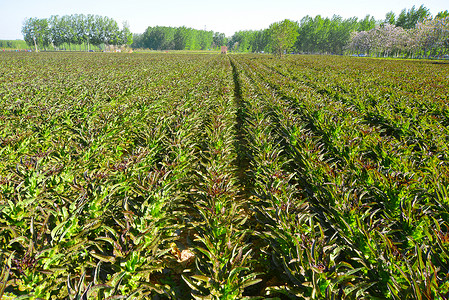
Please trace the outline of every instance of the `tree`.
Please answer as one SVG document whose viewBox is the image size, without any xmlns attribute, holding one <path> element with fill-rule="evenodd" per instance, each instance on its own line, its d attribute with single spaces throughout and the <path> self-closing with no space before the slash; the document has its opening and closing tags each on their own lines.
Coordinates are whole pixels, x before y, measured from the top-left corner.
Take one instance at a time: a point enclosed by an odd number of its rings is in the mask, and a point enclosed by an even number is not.
<svg viewBox="0 0 449 300">
<path fill-rule="evenodd" d="M 105 17 L 90 15 L 77 14 L 73 15 L 66 15 L 61 17 L 57 16 L 52 16 L 48 19 L 44 19 L 30 18 L 24 21 L 22 32 L 25 40 L 29 46 L 34 46 L 37 52 L 39 47 L 45 48 L 51 44 L 54 46 L 55 50 L 65 43 L 69 44 L 69 49 L 71 44 L 80 45 L 80 50 L 83 43 L 88 51 L 91 44 L 98 46 L 102 44 L 123 45 L 132 43 L 132 35 L 126 22 L 122 25 L 124 29 L 120 30 L 115 20 Z"/>
<path fill-rule="evenodd" d="M 298 36 L 298 23 L 287 19 L 271 24 L 269 27 L 270 44 L 272 50 L 276 56 L 281 57 L 283 56 L 283 54 L 291 49 L 295 43 Z"/>
<path fill-rule="evenodd" d="M 60 23 L 63 29 L 62 37 L 64 42 L 62 43 L 68 43 L 70 49 L 70 46 L 74 40 L 75 38 L 75 33 L 73 29 L 74 28 L 72 25 L 72 16 L 66 15 L 65 15 L 61 18 Z"/>
<path fill-rule="evenodd" d="M 232 51 L 245 52 L 252 52 L 256 51 L 256 31 L 246 30 L 248 31 L 239 31 L 234 34 L 229 42 L 229 46 L 234 50 Z"/>
<path fill-rule="evenodd" d="M 313 39 L 312 29 L 314 25 L 313 24 L 314 21 L 313 18 L 307 15 L 301 19 L 299 29 L 299 35 L 297 40 L 295 44 L 296 49 L 304 52 L 309 53 L 314 51 L 313 47 L 312 37 Z"/>
<path fill-rule="evenodd" d="M 145 43 L 146 47 L 151 49 L 158 50 L 163 50 L 173 49 L 175 45 L 175 40 L 174 40 L 176 32 L 175 28 L 161 26 L 157 26 L 152 28 L 149 26 L 144 34 L 145 36 Z"/>
<path fill-rule="evenodd" d="M 24 24 L 22 28 L 22 33 L 26 42 L 30 46 L 34 46 L 36 51 L 38 51 L 38 45 L 44 47 L 44 50 L 50 43 L 50 33 L 47 19 L 30 18 L 25 20 Z"/>
<path fill-rule="evenodd" d="M 422 5 L 416 10 L 414 5 L 411 9 L 407 10 L 406 9 L 402 10 L 396 21 L 396 25 L 405 29 L 410 29 L 415 27 L 418 22 L 422 22 L 428 18 L 430 17 L 430 13 L 428 9 Z"/>
<path fill-rule="evenodd" d="M 49 24 L 50 28 L 49 29 L 51 42 L 55 48 L 55 50 L 59 48 L 65 41 L 66 43 L 66 29 L 63 18 L 59 18 L 61 17 L 57 16 L 51 16 L 49 20 Z"/>
<path fill-rule="evenodd" d="M 154 27 L 148 27 L 142 35 L 134 35 L 136 41 L 132 43 L 132 47 L 141 48 L 145 48 L 157 50 L 201 50 L 208 49 L 215 43 L 225 43 L 225 41 L 220 42 L 220 39 L 224 39 L 224 34 L 216 33 L 214 38 L 214 31 L 199 30 L 184 27 L 171 27 L 158 26 Z"/>
<path fill-rule="evenodd" d="M 38 20 L 34 18 L 30 18 L 26 20 L 25 20 L 22 28 L 22 32 L 24 39 L 28 46 L 30 46 L 34 45 L 36 53 L 38 51 L 37 47 L 36 38 L 36 33 L 37 29 L 36 20 Z"/>
<path fill-rule="evenodd" d="M 85 42 L 87 41 L 87 37 L 86 32 L 87 32 L 85 16 L 81 14 L 81 15 L 76 14 L 73 18 L 75 34 L 76 36 L 76 44 L 78 44 L 81 51 L 81 45 Z"/>
<path fill-rule="evenodd" d="M 392 25 L 396 23 L 396 17 L 394 13 L 394 12 L 391 11 L 387 13 L 385 19 L 385 23 L 392 24 Z"/>
<path fill-rule="evenodd" d="M 370 52 L 374 46 L 375 33 L 375 29 L 372 29 L 368 31 L 352 32 L 351 35 L 350 40 L 347 46 L 347 47 L 351 52 L 359 54 L 370 54 Z"/>
<path fill-rule="evenodd" d="M 84 34 L 84 38 L 87 44 L 87 49 L 89 52 L 90 48 L 90 44 L 93 44 L 94 40 L 95 30 L 95 16 L 88 14 L 85 19 L 86 26 Z"/>
<path fill-rule="evenodd" d="M 314 29 L 313 33 L 316 47 L 316 52 L 327 52 L 329 43 L 328 38 L 329 34 L 329 30 L 330 20 L 327 18 L 324 19 L 319 15 L 315 17 L 314 22 Z"/>
<path fill-rule="evenodd" d="M 227 41 L 224 33 L 215 32 L 213 36 L 213 47 L 215 48 L 219 48 L 221 46 L 225 46 Z"/>
<path fill-rule="evenodd" d="M 354 18 L 343 20 L 339 15 L 335 15 L 330 19 L 327 39 L 327 43 L 325 45 L 325 49 L 329 52 L 336 54 L 343 54 L 344 47 L 345 47 L 349 40 L 351 31 L 355 28 L 356 24 L 356 18 Z"/>
<path fill-rule="evenodd" d="M 122 38 L 122 44 L 127 45 L 131 45 L 133 42 L 133 35 L 130 30 L 128 22 L 123 22 L 123 28 L 121 32 Z"/>
<path fill-rule="evenodd" d="M 443 11 L 442 11 L 437 14 L 435 18 L 439 19 L 443 19 L 444 18 L 449 17 L 449 11 L 447 10 Z"/>
<path fill-rule="evenodd" d="M 213 42 L 213 31 L 200 30 L 199 33 L 198 38 L 199 36 L 199 44 L 201 48 L 201 50 L 205 50 L 210 48 Z"/>
<path fill-rule="evenodd" d="M 357 31 L 368 31 L 374 28 L 375 28 L 377 22 L 376 22 L 375 18 L 369 15 L 368 14 L 365 18 L 359 21 L 359 27 Z"/>
<path fill-rule="evenodd" d="M 446 16 L 441 15 L 441 17 L 437 18 L 434 19 L 434 23 L 435 21 L 437 27 L 437 31 L 439 35 L 439 47 L 444 50 L 444 54 L 448 54 L 449 52 L 449 13 L 448 15 L 446 10 Z"/>
<path fill-rule="evenodd" d="M 267 29 L 263 30 L 262 30 L 255 32 L 254 43 L 253 51 L 258 52 L 270 52 L 269 45 L 270 40 L 269 39 L 269 30 Z"/>
<path fill-rule="evenodd" d="M 185 49 L 188 50 L 199 50 L 200 48 L 198 38 L 198 30 L 197 30 L 190 28 L 189 27 L 187 37 Z"/>
<path fill-rule="evenodd" d="M 351 32 L 357 31 L 361 28 L 369 28 L 373 26 L 374 19 L 369 16 L 359 21 L 356 17 L 345 19 L 338 15 L 333 15 L 332 18 L 324 18 L 318 15 L 314 18 L 307 16 L 301 19 L 298 30 L 299 35 L 295 44 L 296 51 L 310 53 L 324 53 L 343 54 L 346 46 L 351 37 Z"/>
<path fill-rule="evenodd" d="M 111 18 L 107 17 L 104 17 L 104 44 L 109 45 L 117 45 L 121 44 L 121 41 L 120 36 L 121 36 L 119 28 L 117 22 Z"/>
<path fill-rule="evenodd" d="M 105 32 L 104 25 L 104 21 L 102 17 L 97 15 L 93 17 L 93 23 L 92 23 L 90 43 L 93 45 L 98 46 L 102 44 L 103 44 L 105 37 L 104 39 Z"/>
<path fill-rule="evenodd" d="M 420 50 L 421 54 L 425 56 L 430 55 L 443 55 L 448 52 L 449 40 L 449 16 L 444 18 L 438 18 L 426 20 L 423 22 L 419 22 L 416 26 L 412 31 L 413 40 L 417 49 Z"/>
<path fill-rule="evenodd" d="M 131 46 L 134 48 L 145 48 L 144 39 L 144 35 L 142 34 L 133 34 L 133 42 Z"/>
<path fill-rule="evenodd" d="M 186 48 L 188 37 L 189 39 L 189 29 L 183 26 L 184 27 L 181 27 L 177 28 L 174 36 L 174 49 L 177 50 L 183 50 Z"/>
</svg>

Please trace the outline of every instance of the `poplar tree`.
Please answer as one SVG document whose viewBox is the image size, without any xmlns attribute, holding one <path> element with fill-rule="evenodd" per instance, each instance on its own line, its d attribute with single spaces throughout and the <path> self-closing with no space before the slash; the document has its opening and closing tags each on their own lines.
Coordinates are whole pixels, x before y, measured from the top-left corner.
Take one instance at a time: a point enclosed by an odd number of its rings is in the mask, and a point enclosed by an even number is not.
<svg viewBox="0 0 449 300">
<path fill-rule="evenodd" d="M 282 57 L 284 53 L 290 50 L 294 45 L 297 39 L 298 35 L 298 26 L 297 22 L 286 19 L 285 20 L 271 24 L 269 28 L 270 40 L 271 48 L 274 54 L 279 57 Z"/>
</svg>

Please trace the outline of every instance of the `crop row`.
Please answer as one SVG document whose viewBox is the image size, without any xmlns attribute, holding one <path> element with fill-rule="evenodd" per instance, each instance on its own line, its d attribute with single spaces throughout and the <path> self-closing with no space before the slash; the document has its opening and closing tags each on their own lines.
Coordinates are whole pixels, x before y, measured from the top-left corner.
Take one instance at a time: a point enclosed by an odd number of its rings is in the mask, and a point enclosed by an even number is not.
<svg viewBox="0 0 449 300">
<path fill-rule="evenodd" d="M 153 293 L 175 295 L 184 291 L 166 287 L 180 286 L 180 272 L 192 262 L 193 251 L 185 251 L 186 257 L 180 257 L 179 248 L 171 243 L 183 234 L 183 219 L 189 219 L 192 190 L 212 188 L 201 180 L 210 176 L 198 172 L 213 148 L 205 138 L 221 114 L 216 97 L 223 97 L 224 105 L 233 91 L 223 83 L 220 59 L 202 55 L 187 60 L 172 56 L 164 58 L 149 59 L 133 56 L 128 57 L 39 54 L 39 56 L 11 56 L 4 60 L 1 89 L 1 162 L 0 167 L 1 199 L 2 291 L 42 298 L 93 295 L 100 299 L 117 295 L 147 297 Z M 230 136 L 223 133 L 227 144 Z M 214 172 L 207 168 L 201 172 Z"/>
<path fill-rule="evenodd" d="M 286 256 L 294 247 L 284 247 L 284 257 L 290 257 L 283 270 L 297 290 L 292 289 L 289 294 L 323 296 L 325 291 L 326 295 L 369 296 L 404 299 L 408 296 L 419 298 L 423 295 L 433 297 L 446 290 L 447 250 L 445 243 L 447 216 L 447 130 L 442 122 L 440 113 L 434 122 L 427 110 L 416 118 L 409 131 L 404 124 L 410 110 L 418 111 L 421 104 L 418 100 L 428 95 L 416 96 L 417 100 L 406 103 L 400 103 L 402 90 L 390 95 L 396 102 L 385 100 L 380 94 L 374 97 L 377 102 L 404 108 L 394 110 L 390 107 L 371 105 L 363 109 L 362 104 L 370 101 L 360 99 L 363 87 L 374 89 L 373 85 L 363 85 L 354 93 L 328 92 L 332 88 L 340 86 L 350 79 L 339 74 L 350 68 L 339 60 L 331 62 L 314 73 L 313 61 L 321 65 L 326 60 L 292 58 L 284 63 L 253 57 L 238 57 L 237 61 L 248 78 L 246 85 L 254 88 L 258 106 L 266 108 L 267 123 L 276 125 L 269 132 L 277 142 L 268 144 L 278 145 L 283 157 L 275 164 L 281 167 L 284 161 L 290 161 L 290 172 L 296 175 L 283 174 L 282 178 L 288 178 L 306 193 L 305 200 L 314 211 L 314 218 L 320 225 L 322 237 L 321 242 L 328 245 L 327 261 L 320 261 L 323 270 L 316 270 L 310 261 L 295 269 L 290 269 L 306 255 L 297 249 L 298 257 Z M 311 239 L 315 250 L 320 237 L 302 236 L 297 222 L 289 221 L 283 225 L 278 224 L 277 228 L 297 228 L 295 232 L 283 240 L 304 242 Z M 383 119 L 393 127 L 401 131 L 396 135 L 374 120 Z M 447 86 L 440 86 L 436 93 L 440 99 L 445 97 Z M 383 71 L 373 61 L 369 66 L 385 76 L 389 73 Z M 271 244 L 275 245 L 288 231 L 284 229 Z M 320 254 L 310 254 L 306 257 L 326 257 L 326 250 Z M 444 81 L 444 74 L 440 74 L 433 82 Z M 314 283 L 307 292 L 303 284 L 308 282 Z M 353 75 L 353 81 L 370 79 Z M 347 269 L 334 273 L 338 265 Z M 306 278 L 307 270 L 314 270 L 310 278 Z M 417 82 L 425 75 L 415 73 Z M 330 256 L 337 260 L 334 264 L 328 260 Z M 446 106 L 440 105 L 440 112 Z M 318 277 L 324 281 L 315 282 Z M 305 62 L 310 64 L 300 68 Z"/>
<path fill-rule="evenodd" d="M 448 69 L 445 65 L 417 62 L 360 59 L 343 57 L 289 56 L 279 61 L 263 55 L 214 56 L 210 55 L 71 53 L 3 53 L 0 60 L 0 296 L 43 299 L 148 299 L 240 299 L 244 297 L 294 299 L 427 299 L 448 297 L 449 247 L 448 204 Z"/>
</svg>

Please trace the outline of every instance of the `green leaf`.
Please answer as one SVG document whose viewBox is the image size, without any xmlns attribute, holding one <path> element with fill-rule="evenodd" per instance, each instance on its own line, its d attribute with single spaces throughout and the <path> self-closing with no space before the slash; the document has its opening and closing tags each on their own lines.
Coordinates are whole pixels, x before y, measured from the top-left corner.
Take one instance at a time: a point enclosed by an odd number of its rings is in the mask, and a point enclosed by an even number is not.
<svg viewBox="0 0 449 300">
<path fill-rule="evenodd" d="M 198 280 L 205 282 L 209 282 L 211 279 L 209 277 L 202 275 L 193 275 L 191 276 L 190 277 L 190 278 Z"/>
<path fill-rule="evenodd" d="M 251 286 L 257 284 L 263 280 L 261 279 L 256 279 L 248 281 L 247 281 L 242 284 L 242 287 L 243 289 L 249 286 Z"/>
<path fill-rule="evenodd" d="M 94 251 L 90 251 L 92 252 L 89 252 L 93 257 L 98 259 L 103 262 L 114 263 L 115 263 L 116 260 L 115 257 L 111 256 L 108 256 L 96 253 Z"/>
</svg>

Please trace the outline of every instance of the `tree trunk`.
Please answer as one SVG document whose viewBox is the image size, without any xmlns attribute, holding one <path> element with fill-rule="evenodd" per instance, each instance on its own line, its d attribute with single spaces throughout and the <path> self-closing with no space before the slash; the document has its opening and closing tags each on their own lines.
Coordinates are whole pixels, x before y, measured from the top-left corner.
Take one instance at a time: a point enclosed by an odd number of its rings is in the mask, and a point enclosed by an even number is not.
<svg viewBox="0 0 449 300">
<path fill-rule="evenodd" d="M 35 38 L 34 36 L 33 39 L 35 47 L 35 52 L 38 52 L 38 50 Z"/>
</svg>

